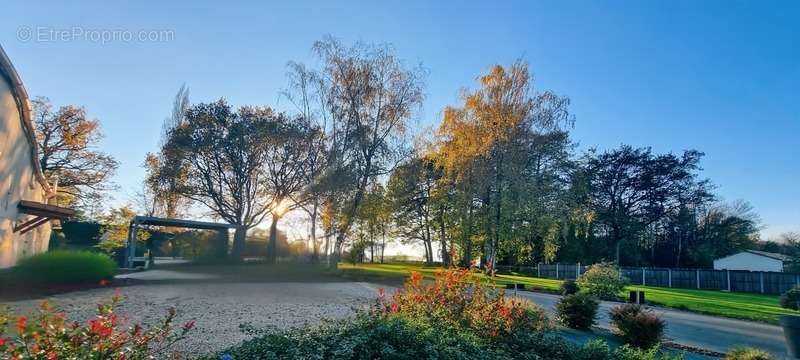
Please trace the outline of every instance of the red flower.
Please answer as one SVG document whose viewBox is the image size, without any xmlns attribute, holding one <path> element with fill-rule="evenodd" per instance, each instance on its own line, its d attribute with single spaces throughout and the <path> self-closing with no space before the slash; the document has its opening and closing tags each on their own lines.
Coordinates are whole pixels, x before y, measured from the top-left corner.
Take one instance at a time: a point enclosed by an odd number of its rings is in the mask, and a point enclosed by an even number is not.
<svg viewBox="0 0 800 360">
<path fill-rule="evenodd" d="M 7 340 L 6 338 L 0 337 L 0 346 L 4 346 L 6 344 Z"/>
<path fill-rule="evenodd" d="M 27 321 L 28 318 L 25 316 L 21 316 L 18 318 L 17 325 L 17 331 L 21 336 L 24 332 L 26 327 Z"/>
<path fill-rule="evenodd" d="M 53 353 L 52 351 L 47 354 L 47 360 L 56 360 L 58 359 L 58 355 L 54 352 Z"/>
<path fill-rule="evenodd" d="M 183 330 L 186 331 L 191 330 L 194 326 L 196 321 L 192 320 L 187 322 L 183 325 Z"/>
</svg>

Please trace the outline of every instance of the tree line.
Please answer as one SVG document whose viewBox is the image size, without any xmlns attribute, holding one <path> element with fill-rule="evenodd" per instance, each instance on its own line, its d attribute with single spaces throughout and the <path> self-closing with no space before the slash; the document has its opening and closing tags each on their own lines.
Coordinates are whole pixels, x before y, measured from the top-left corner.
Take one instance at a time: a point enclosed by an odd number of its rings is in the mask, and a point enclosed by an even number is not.
<svg viewBox="0 0 800 360">
<path fill-rule="evenodd" d="M 149 214 L 179 218 L 199 206 L 218 219 L 240 226 L 228 251 L 233 258 L 241 258 L 247 230 L 269 219 L 271 223 L 267 257 L 274 262 L 279 222 L 288 212 L 302 212 L 308 219 L 309 246 L 313 259 L 337 263 L 343 255 L 377 261 L 390 241 L 418 245 L 423 249 L 425 262 L 467 265 L 478 260 L 482 265 L 614 261 L 624 265 L 686 267 L 709 266 L 714 259 L 746 248 L 769 248 L 759 238 L 760 220 L 747 202 L 723 203 L 714 192 L 714 185 L 702 175 L 702 152 L 659 153 L 625 144 L 613 149 L 580 151 L 569 133 L 576 123 L 568 97 L 537 88 L 527 64 L 521 61 L 505 66 L 497 65 L 478 78 L 476 88 L 462 92 L 459 103 L 446 107 L 436 129 L 418 129 L 414 123 L 425 97 L 425 69 L 404 65 L 390 46 L 358 43 L 348 47 L 330 36 L 312 46 L 320 62 L 316 67 L 290 62 L 287 89 L 280 94 L 295 108 L 286 112 L 260 106 L 233 107 L 224 99 L 208 103 L 190 104 L 188 88 L 181 88 L 163 128 L 159 151 L 147 155 L 144 206 Z M 117 165 L 111 157 L 98 156 L 87 159 L 111 169 Z"/>
</svg>

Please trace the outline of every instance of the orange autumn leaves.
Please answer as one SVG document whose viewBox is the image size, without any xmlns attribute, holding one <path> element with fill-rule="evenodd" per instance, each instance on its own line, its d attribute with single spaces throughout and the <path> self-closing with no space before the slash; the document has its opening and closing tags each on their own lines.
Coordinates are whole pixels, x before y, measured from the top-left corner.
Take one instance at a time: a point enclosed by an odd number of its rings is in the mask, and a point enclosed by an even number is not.
<svg viewBox="0 0 800 360">
<path fill-rule="evenodd" d="M 519 299 L 511 299 L 504 296 L 504 292 L 481 282 L 472 269 L 458 269 L 452 268 L 438 272 L 433 282 L 426 284 L 419 273 L 412 273 L 405 285 L 388 298 L 383 289 L 379 290 L 379 298 L 373 311 L 380 316 L 399 316 L 426 322 L 433 325 L 472 331 L 482 337 L 494 338 L 522 331 L 540 332 L 550 327 L 549 322 L 541 309 L 530 303 Z"/>
</svg>

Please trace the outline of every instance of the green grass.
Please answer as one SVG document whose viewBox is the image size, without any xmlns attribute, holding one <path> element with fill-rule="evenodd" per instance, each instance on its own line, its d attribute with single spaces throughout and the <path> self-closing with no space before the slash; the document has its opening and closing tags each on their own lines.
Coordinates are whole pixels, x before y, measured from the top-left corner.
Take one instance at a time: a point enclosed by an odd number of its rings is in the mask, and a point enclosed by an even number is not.
<svg viewBox="0 0 800 360">
<path fill-rule="evenodd" d="M 779 315 L 798 313 L 780 307 L 779 296 L 743 293 L 732 293 L 721 291 L 686 289 L 674 289 L 640 286 L 629 286 L 625 290 L 642 290 L 646 291 L 647 300 L 653 304 L 697 313 L 777 324 Z M 418 272 L 428 278 L 432 277 L 440 267 L 430 267 L 414 264 L 340 264 L 339 269 L 344 276 L 357 278 L 366 281 L 373 281 L 398 284 L 412 271 Z M 509 283 L 521 283 L 534 290 L 557 291 L 563 281 L 539 278 L 513 273 L 509 275 L 498 275 L 495 280 L 499 287 Z"/>
</svg>

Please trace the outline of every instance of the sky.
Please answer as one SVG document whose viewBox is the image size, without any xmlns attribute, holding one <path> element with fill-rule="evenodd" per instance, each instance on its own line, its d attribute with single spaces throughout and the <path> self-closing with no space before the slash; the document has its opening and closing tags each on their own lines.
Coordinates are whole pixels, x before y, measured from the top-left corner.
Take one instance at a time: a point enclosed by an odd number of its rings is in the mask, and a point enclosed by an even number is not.
<svg viewBox="0 0 800 360">
<path fill-rule="evenodd" d="M 4 0 L 0 40 L 32 96 L 48 96 L 55 105 L 77 104 L 101 122 L 105 136 L 99 147 L 119 160 L 113 204 L 127 203 L 141 187 L 144 171 L 141 166 L 146 153 L 156 151 L 162 123 L 171 111 L 172 98 L 184 82 L 191 90 L 191 102 L 208 102 L 224 97 L 234 105 L 264 105 L 288 110 L 289 106 L 278 94 L 287 87 L 287 62 L 319 64 L 310 47 L 327 34 L 346 42 L 390 43 L 408 66 L 420 64 L 427 70 L 424 108 L 412 120 L 420 127 L 438 125 L 443 107 L 459 102 L 459 91 L 476 86 L 475 79 L 495 64 L 509 64 L 519 59 L 529 62 L 538 90 L 548 89 L 569 97 L 576 122 L 571 136 L 581 151 L 593 147 L 608 149 L 624 144 L 652 147 L 655 152 L 704 151 L 703 175 L 713 181 L 723 201 L 747 200 L 762 217 L 764 237 L 800 230 L 800 91 L 800 1 L 385 1 L 254 2 L 238 1 L 114 1 L 50 2 L 26 0 Z"/>
</svg>

